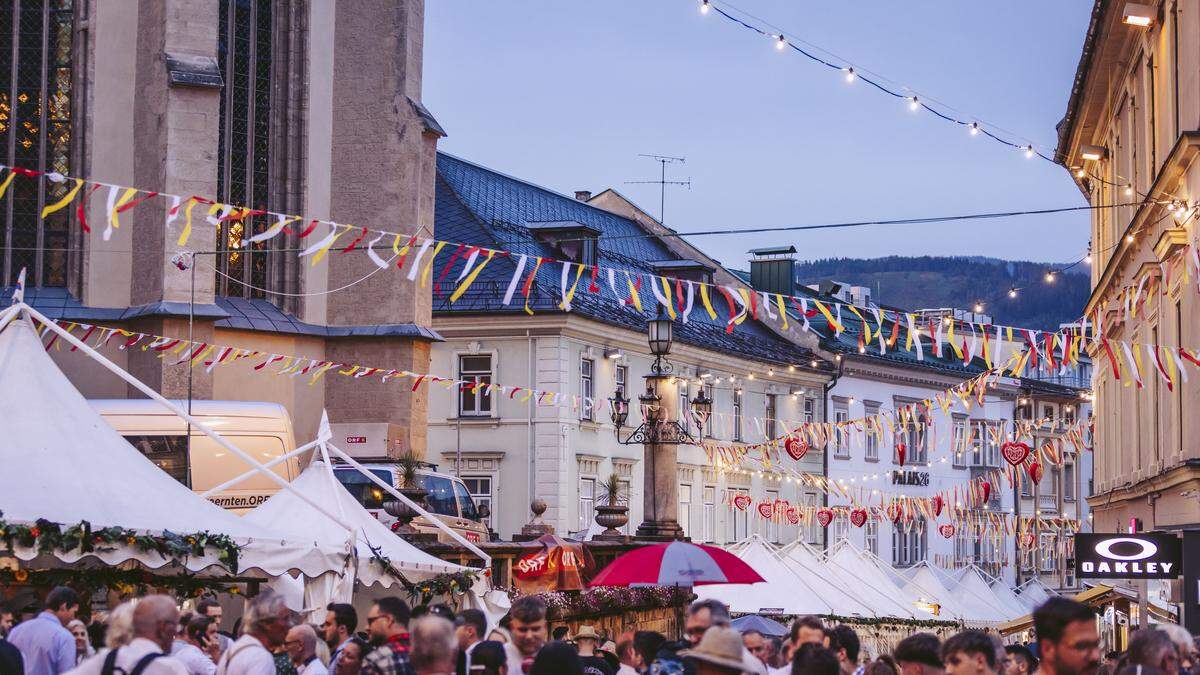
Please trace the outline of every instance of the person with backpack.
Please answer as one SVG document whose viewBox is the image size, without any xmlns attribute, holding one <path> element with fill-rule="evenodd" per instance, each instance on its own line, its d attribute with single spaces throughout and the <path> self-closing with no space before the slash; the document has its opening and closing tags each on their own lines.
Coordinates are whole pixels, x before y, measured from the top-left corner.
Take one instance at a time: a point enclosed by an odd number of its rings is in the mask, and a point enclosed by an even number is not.
<svg viewBox="0 0 1200 675">
<path fill-rule="evenodd" d="M 141 599 L 134 609 L 132 618 L 133 638 L 128 645 L 103 651 L 88 659 L 73 670 L 68 671 L 69 675 L 188 675 L 187 667 L 168 654 L 178 631 L 179 613 L 174 600 L 166 595 L 150 595 Z"/>
</svg>

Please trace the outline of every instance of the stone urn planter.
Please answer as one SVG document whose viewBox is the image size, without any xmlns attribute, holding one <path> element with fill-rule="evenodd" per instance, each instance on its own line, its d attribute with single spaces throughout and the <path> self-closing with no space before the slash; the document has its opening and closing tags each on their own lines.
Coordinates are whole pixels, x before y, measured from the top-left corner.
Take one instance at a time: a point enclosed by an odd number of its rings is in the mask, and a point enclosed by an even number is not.
<svg viewBox="0 0 1200 675">
<path fill-rule="evenodd" d="M 419 514 L 406 503 L 396 498 L 383 502 L 383 511 L 396 518 L 398 523 L 391 528 L 400 535 L 415 534 L 419 532 L 410 524 Z M 399 488 L 399 492 L 423 508 L 426 506 L 427 491 L 420 487 L 409 488 Z"/>
<path fill-rule="evenodd" d="M 596 506 L 595 522 L 606 528 L 601 534 L 597 535 L 594 539 L 607 540 L 623 540 L 627 537 L 619 531 L 629 520 L 626 489 L 618 475 L 614 473 L 600 483 L 602 502 Z"/>
</svg>

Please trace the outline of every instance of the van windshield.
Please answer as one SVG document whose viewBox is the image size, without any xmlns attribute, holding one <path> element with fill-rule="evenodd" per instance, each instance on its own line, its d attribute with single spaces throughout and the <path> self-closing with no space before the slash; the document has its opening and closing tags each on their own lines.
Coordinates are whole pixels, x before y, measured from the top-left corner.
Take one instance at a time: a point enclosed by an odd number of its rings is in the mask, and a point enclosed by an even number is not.
<svg viewBox="0 0 1200 675">
<path fill-rule="evenodd" d="M 369 509 L 381 509 L 383 503 L 392 497 L 356 469 L 352 468 L 340 468 L 334 470 L 335 476 L 359 503 Z M 390 472 L 382 470 L 370 470 L 371 473 L 385 483 L 391 485 L 393 480 Z"/>
<path fill-rule="evenodd" d="M 461 509 L 462 517 L 468 519 L 477 521 L 480 520 L 479 516 L 472 498 L 465 485 L 459 482 L 454 482 L 453 484 L 458 503 Z"/>
<path fill-rule="evenodd" d="M 451 480 L 445 477 L 425 474 L 421 475 L 424 489 L 428 491 L 427 503 L 430 511 L 442 515 L 458 517 L 459 513 Z"/>
</svg>

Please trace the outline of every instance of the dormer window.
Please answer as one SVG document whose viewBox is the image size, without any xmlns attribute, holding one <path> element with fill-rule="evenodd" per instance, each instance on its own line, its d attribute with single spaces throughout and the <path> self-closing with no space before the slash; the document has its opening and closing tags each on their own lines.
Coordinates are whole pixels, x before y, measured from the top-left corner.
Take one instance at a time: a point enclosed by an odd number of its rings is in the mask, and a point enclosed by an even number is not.
<svg viewBox="0 0 1200 675">
<path fill-rule="evenodd" d="M 597 265 L 599 230 L 575 221 L 539 221 L 526 223 L 527 228 L 539 242 L 552 246 L 556 251 L 557 258 L 589 266 Z"/>
<path fill-rule="evenodd" d="M 650 263 L 657 275 L 669 278 L 695 282 L 712 285 L 715 268 L 693 260 L 665 260 Z"/>
</svg>

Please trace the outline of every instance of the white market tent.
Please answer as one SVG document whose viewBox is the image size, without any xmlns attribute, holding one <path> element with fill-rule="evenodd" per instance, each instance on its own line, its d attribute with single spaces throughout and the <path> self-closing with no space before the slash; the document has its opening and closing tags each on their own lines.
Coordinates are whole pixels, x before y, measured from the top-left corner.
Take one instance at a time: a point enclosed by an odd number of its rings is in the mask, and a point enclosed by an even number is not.
<svg viewBox="0 0 1200 675">
<path fill-rule="evenodd" d="M 845 587 L 852 588 L 870 604 L 878 615 L 929 620 L 938 618 L 918 607 L 916 598 L 911 596 L 893 583 L 889 576 L 879 569 L 874 560 L 867 557 L 847 541 L 843 539 L 825 557 L 825 562 Z"/>
<path fill-rule="evenodd" d="M 239 576 L 276 577 L 293 571 L 311 577 L 340 573 L 350 552 L 348 540 L 316 542 L 310 537 L 290 538 L 221 509 L 174 480 L 116 433 L 93 409 L 48 356 L 30 321 L 35 317 L 62 338 L 149 395 L 170 407 L 159 395 L 28 306 L 20 303 L 0 313 L 0 461 L 0 509 L 7 521 L 29 524 L 42 518 L 68 527 L 86 520 L 94 530 L 115 525 L 149 534 L 208 532 L 229 535 L 240 545 Z M 154 552 L 139 551 L 135 546 L 114 544 L 86 553 L 79 550 L 55 552 L 53 556 L 40 555 L 35 549 L 16 546 L 15 557 L 42 565 L 73 564 L 88 558 L 111 566 L 135 562 L 148 569 L 172 574 L 171 561 Z M 220 564 L 215 554 L 185 559 L 187 571 L 226 577 L 233 571 Z M 225 446 L 229 445 L 198 422 L 194 425 Z M 234 452 L 253 462 L 241 450 Z"/>
<path fill-rule="evenodd" d="M 1029 612 L 1029 610 L 1021 600 L 1007 584 L 1000 580 L 993 580 L 990 586 L 991 590 L 1004 605 L 1012 617 L 1019 617 Z"/>
<path fill-rule="evenodd" d="M 784 548 L 777 550 L 776 554 L 780 559 L 794 574 L 803 578 L 823 597 L 828 599 L 829 604 L 835 608 L 835 613 L 844 616 L 879 616 L 879 610 L 859 592 L 860 584 L 845 584 L 822 559 L 819 553 L 801 541 L 797 541 Z"/>
<path fill-rule="evenodd" d="M 764 541 L 757 537 L 753 537 L 742 544 L 735 554 L 763 577 L 766 583 L 713 585 L 697 586 L 693 591 L 701 598 L 713 598 L 727 604 L 732 612 L 754 614 L 848 614 L 846 602 L 853 602 L 843 594 L 841 599 L 831 598 L 828 593 L 822 595 L 814 586 L 813 580 L 802 577 L 789 568 Z M 861 613 L 867 610 L 855 602 L 854 613 Z"/>
<path fill-rule="evenodd" d="M 981 571 L 974 565 L 969 565 L 960 570 L 954 577 L 957 583 L 950 588 L 961 597 L 967 598 L 980 612 L 979 617 L 987 616 L 994 617 L 989 619 L 980 619 L 1002 622 L 1021 616 L 1024 612 L 1016 612 L 997 596 L 985 579 Z"/>
<path fill-rule="evenodd" d="M 1026 582 L 1017 588 L 1018 599 L 1026 606 L 1027 611 L 1031 612 L 1039 606 L 1043 604 L 1049 599 L 1059 594 L 1043 584 L 1039 578 L 1036 577 Z"/>
<path fill-rule="evenodd" d="M 922 562 L 909 569 L 908 580 L 904 583 L 903 590 L 910 595 L 917 597 L 919 601 L 936 604 L 940 607 L 939 618 L 966 621 L 980 621 L 974 612 L 964 607 L 957 596 L 942 583 L 929 564 Z M 987 622 L 991 619 L 982 619 Z"/>
<path fill-rule="evenodd" d="M 314 461 L 292 481 L 292 486 L 315 502 L 327 506 L 355 528 L 353 533 L 357 560 L 353 575 L 346 575 L 350 584 L 341 585 L 342 589 L 330 589 L 330 599 L 308 598 L 305 605 L 323 608 L 336 595 L 339 601 L 347 601 L 350 595 L 344 592 L 355 581 L 365 586 L 389 588 L 402 582 L 384 566 L 383 560 L 410 583 L 431 578 L 439 574 L 463 572 L 468 568 L 439 559 L 418 549 L 393 532 L 364 508 L 333 476 L 332 468 L 321 459 Z M 295 537 L 306 537 L 314 541 L 331 543 L 345 541 L 348 533 L 343 526 L 314 508 L 291 492 L 281 491 L 272 496 L 244 517 L 248 522 Z"/>
</svg>

